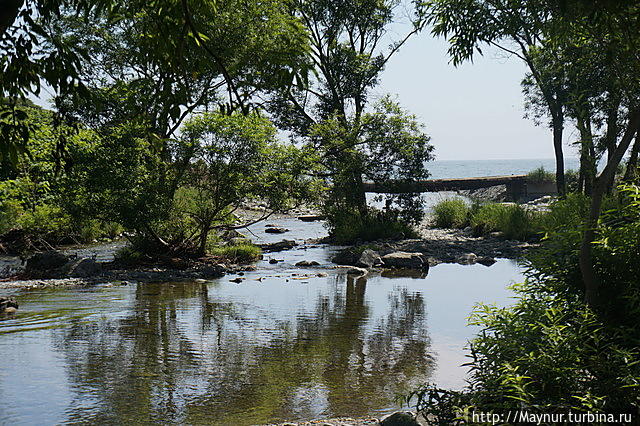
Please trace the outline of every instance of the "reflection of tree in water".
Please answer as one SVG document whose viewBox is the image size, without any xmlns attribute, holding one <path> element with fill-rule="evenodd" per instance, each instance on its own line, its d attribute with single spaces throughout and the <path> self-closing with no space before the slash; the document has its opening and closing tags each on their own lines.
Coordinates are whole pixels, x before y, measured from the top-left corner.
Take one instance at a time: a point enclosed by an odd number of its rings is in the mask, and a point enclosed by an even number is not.
<svg viewBox="0 0 640 426">
<path fill-rule="evenodd" d="M 274 318 L 274 314 L 239 304 L 214 300 L 206 285 L 139 285 L 135 305 L 127 317 L 106 319 L 90 324 L 76 324 L 64 330 L 60 348 L 66 354 L 71 382 L 79 391 L 77 400 L 69 411 L 70 420 L 105 422 L 148 419 L 156 421 L 181 421 L 190 423 L 249 424 L 277 419 L 366 414 L 391 405 L 396 394 L 425 379 L 432 368 L 422 295 L 395 289 L 390 295 L 386 316 L 371 320 L 371 308 L 365 302 L 366 280 L 349 278 L 345 283 L 337 282 L 336 286 L 346 286 L 345 292 L 337 291 L 331 297 L 319 296 L 313 313 L 299 315 L 294 319 Z"/>
</svg>

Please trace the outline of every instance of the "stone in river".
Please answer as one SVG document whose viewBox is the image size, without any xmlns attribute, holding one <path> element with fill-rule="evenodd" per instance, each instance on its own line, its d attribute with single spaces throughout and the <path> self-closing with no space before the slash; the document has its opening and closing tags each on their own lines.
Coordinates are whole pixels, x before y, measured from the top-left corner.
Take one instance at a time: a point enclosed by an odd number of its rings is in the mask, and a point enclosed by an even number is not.
<svg viewBox="0 0 640 426">
<path fill-rule="evenodd" d="M 379 254 L 375 251 L 370 249 L 365 249 L 362 253 L 360 257 L 355 266 L 365 268 L 370 268 L 375 266 L 379 266 L 383 264 L 383 262 Z"/>
<path fill-rule="evenodd" d="M 422 254 L 418 253 L 402 252 L 395 252 L 386 255 L 381 258 L 386 268 L 387 267 L 399 268 L 416 269 L 429 269 L 429 264 Z"/>
<path fill-rule="evenodd" d="M 321 265 L 316 261 L 310 261 L 305 260 L 298 262 L 294 265 L 298 267 L 304 267 L 317 266 Z"/>
<path fill-rule="evenodd" d="M 276 234 L 280 234 L 285 233 L 289 231 L 289 229 L 281 227 L 268 227 L 265 229 L 265 233 Z"/>
</svg>

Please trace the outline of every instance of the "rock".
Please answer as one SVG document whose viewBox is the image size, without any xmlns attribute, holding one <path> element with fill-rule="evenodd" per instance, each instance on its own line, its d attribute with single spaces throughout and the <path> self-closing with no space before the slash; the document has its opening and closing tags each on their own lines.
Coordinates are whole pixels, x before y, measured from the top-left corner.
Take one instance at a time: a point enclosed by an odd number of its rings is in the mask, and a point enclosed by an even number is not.
<svg viewBox="0 0 640 426">
<path fill-rule="evenodd" d="M 0 313 L 11 314 L 16 312 L 19 306 L 16 300 L 12 297 L 0 297 Z"/>
<path fill-rule="evenodd" d="M 268 227 L 265 229 L 265 233 L 276 234 L 280 234 L 285 233 L 289 231 L 290 230 L 282 227 Z"/>
<path fill-rule="evenodd" d="M 310 214 L 306 215 L 302 215 L 297 217 L 298 220 L 305 222 L 310 222 L 324 220 L 326 216 L 321 215 L 317 215 Z"/>
<path fill-rule="evenodd" d="M 466 253 L 468 254 L 461 255 L 456 258 L 456 262 L 459 264 L 464 265 L 471 265 L 476 263 L 478 259 L 478 256 L 474 253 Z"/>
<path fill-rule="evenodd" d="M 268 244 L 263 244 L 257 245 L 265 252 L 276 252 L 290 249 L 298 245 L 294 240 L 282 240 L 282 241 Z"/>
<path fill-rule="evenodd" d="M 68 276 L 78 278 L 84 278 L 93 276 L 101 274 L 102 269 L 102 265 L 93 259 L 87 258 L 81 258 L 83 259 L 74 260 L 68 263 L 65 267 Z"/>
<path fill-rule="evenodd" d="M 62 267 L 69 262 L 69 257 L 58 251 L 48 251 L 50 252 L 36 253 L 27 259 L 25 267 L 25 271 L 30 274 L 35 273 L 45 273 L 50 272 Z"/>
<path fill-rule="evenodd" d="M 367 274 L 368 272 L 366 269 L 357 267 L 349 266 L 338 266 L 337 269 L 341 272 L 348 274 L 346 275 L 351 275 L 362 276 Z"/>
<path fill-rule="evenodd" d="M 383 418 L 380 422 L 380 426 L 421 426 L 419 422 L 416 419 L 413 413 L 409 412 L 396 412 Z"/>
<path fill-rule="evenodd" d="M 240 277 L 237 278 L 229 280 L 231 281 L 229 282 L 240 283 L 244 280 L 244 279 Z"/>
<path fill-rule="evenodd" d="M 269 264 L 277 264 L 278 262 L 278 260 L 273 258 L 272 257 L 269 261 Z"/>
<path fill-rule="evenodd" d="M 380 256 L 376 251 L 369 249 L 365 249 L 356 263 L 355 266 L 363 268 L 371 268 L 375 266 L 379 266 L 383 264 L 383 262 Z"/>
<path fill-rule="evenodd" d="M 298 267 L 304 267 L 317 266 L 321 265 L 316 261 L 308 261 L 305 260 L 298 262 L 294 265 Z"/>
<path fill-rule="evenodd" d="M 496 261 L 494 258 L 486 256 L 482 256 L 484 257 L 480 257 L 477 259 L 477 263 L 488 267 L 496 263 Z"/>
<path fill-rule="evenodd" d="M 219 265 L 206 265 L 199 270 L 200 274 L 202 278 L 219 278 L 225 275 L 226 270 L 223 266 Z"/>
<path fill-rule="evenodd" d="M 425 259 L 422 254 L 418 253 L 398 252 L 394 252 L 383 256 L 381 259 L 385 266 L 386 267 L 398 268 L 415 269 L 429 269 L 429 263 Z"/>
</svg>

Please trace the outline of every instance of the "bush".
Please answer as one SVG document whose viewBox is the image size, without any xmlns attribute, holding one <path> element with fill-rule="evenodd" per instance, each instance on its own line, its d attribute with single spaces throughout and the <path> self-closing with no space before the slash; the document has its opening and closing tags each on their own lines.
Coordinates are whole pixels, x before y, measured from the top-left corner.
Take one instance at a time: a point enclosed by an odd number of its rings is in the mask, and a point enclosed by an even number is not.
<svg viewBox="0 0 640 426">
<path fill-rule="evenodd" d="M 492 232 L 500 231 L 505 238 L 519 240 L 527 240 L 531 238 L 540 231 L 540 220 L 541 214 L 532 212 L 519 205 L 511 204 L 488 203 L 480 206 L 471 216 L 470 223 L 475 235 L 483 235 Z"/>
<path fill-rule="evenodd" d="M 377 210 L 371 209 L 363 216 L 356 211 L 336 210 L 327 212 L 329 232 L 329 236 L 335 244 L 351 244 L 364 241 L 373 241 L 387 239 L 416 238 L 418 233 L 409 225 L 397 219 L 393 213 L 389 213 Z"/>
<path fill-rule="evenodd" d="M 436 204 L 433 208 L 435 226 L 439 228 L 462 228 L 468 225 L 470 209 L 466 202 L 461 199 L 446 199 Z"/>
<path fill-rule="evenodd" d="M 547 171 L 542 165 L 540 167 L 531 171 L 527 175 L 527 180 L 530 182 L 540 183 L 547 182 L 555 182 L 555 176 L 553 172 Z"/>
<path fill-rule="evenodd" d="M 260 248 L 252 244 L 244 243 L 239 245 L 221 246 L 215 247 L 210 250 L 211 255 L 222 258 L 231 262 L 238 263 L 248 263 L 260 259 L 262 252 Z"/>
<path fill-rule="evenodd" d="M 630 343 L 636 338 L 623 329 L 608 326 L 589 310 L 575 297 L 567 299 L 549 292 L 547 286 L 548 278 L 529 274 L 529 282 L 515 288 L 520 298 L 512 308 L 477 307 L 470 324 L 482 326 L 482 332 L 471 343 L 471 378 L 468 388 L 460 392 L 448 392 L 429 386 L 420 389 L 414 394 L 417 398 L 417 409 L 434 424 L 460 424 L 469 411 L 502 413 L 518 410 L 534 413 L 582 412 L 637 413 L 640 396 L 640 353 L 636 345 Z"/>
<path fill-rule="evenodd" d="M 598 280 L 603 283 L 597 307 L 587 307 L 583 302 L 584 292 L 578 261 L 583 219 L 588 200 L 581 195 L 572 195 L 554 204 L 545 224 L 548 234 L 541 249 L 528 255 L 530 268 L 525 283 L 514 287 L 519 299 L 514 306 L 507 308 L 480 306 L 475 310 L 471 323 L 483 329 L 471 343 L 471 377 L 468 387 L 462 391 L 449 391 L 426 386 L 414 392 L 417 408 L 433 424 L 462 424 L 470 411 L 504 413 L 515 410 L 536 413 L 586 412 L 637 415 L 640 405 L 640 334 L 636 321 L 640 313 L 640 289 L 638 285 L 640 246 L 640 188 L 633 186 L 621 187 L 617 197 L 607 200 L 593 252 L 593 262 Z"/>
</svg>

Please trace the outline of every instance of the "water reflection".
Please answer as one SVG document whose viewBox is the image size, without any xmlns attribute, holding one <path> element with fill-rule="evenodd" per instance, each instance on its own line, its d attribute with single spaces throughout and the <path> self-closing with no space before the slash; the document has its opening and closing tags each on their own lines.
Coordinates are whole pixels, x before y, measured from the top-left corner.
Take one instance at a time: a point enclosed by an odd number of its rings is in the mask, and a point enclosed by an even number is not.
<svg viewBox="0 0 640 426">
<path fill-rule="evenodd" d="M 67 327 L 54 330 L 54 346 L 63 356 L 73 396 L 66 415 L 70 422 L 113 423 L 144 421 L 201 424 L 255 424 L 287 419 L 303 419 L 347 415 L 366 415 L 381 409 L 393 407 L 396 396 L 428 378 L 433 368 L 423 295 L 400 286 L 388 289 L 387 307 L 372 307 L 366 296 L 367 281 L 338 275 L 312 281 L 305 290 L 276 280 L 255 286 L 251 297 L 238 293 L 247 289 L 223 281 L 207 284 L 140 284 L 133 291 L 131 308 L 88 321 L 76 319 Z M 269 304 L 268 293 L 282 292 L 285 305 Z M 296 293 L 308 299 L 308 304 L 297 304 Z"/>
</svg>

